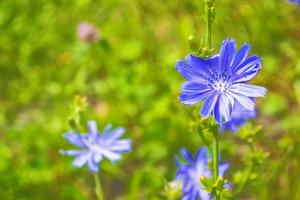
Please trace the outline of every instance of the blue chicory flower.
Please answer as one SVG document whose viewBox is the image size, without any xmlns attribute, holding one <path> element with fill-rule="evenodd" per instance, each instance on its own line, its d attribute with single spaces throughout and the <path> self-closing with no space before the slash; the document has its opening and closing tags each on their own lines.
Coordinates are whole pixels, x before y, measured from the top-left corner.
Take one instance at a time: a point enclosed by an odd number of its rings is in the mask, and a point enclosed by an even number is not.
<svg viewBox="0 0 300 200">
<path fill-rule="evenodd" d="M 73 166 L 77 167 L 81 167 L 86 164 L 87 164 L 90 171 L 95 173 L 99 171 L 99 163 L 103 158 L 107 158 L 109 160 L 113 163 L 121 159 L 120 153 L 130 152 L 131 148 L 131 140 L 127 139 L 118 139 L 123 135 L 125 131 L 123 128 L 117 128 L 111 131 L 111 125 L 107 125 L 104 130 L 102 134 L 99 134 L 96 123 L 95 121 L 88 121 L 88 133 L 84 134 L 79 134 L 74 131 L 71 131 L 65 134 L 64 133 L 64 138 L 68 140 L 68 142 L 83 149 L 77 150 L 68 150 L 66 151 L 62 150 L 61 153 L 65 155 L 75 156 L 76 157 L 73 162 Z"/>
<path fill-rule="evenodd" d="M 185 159 L 185 163 L 180 162 L 179 158 L 176 156 L 176 161 L 178 169 L 176 176 L 176 180 L 182 181 L 182 200 L 194 200 L 198 199 L 205 200 L 209 200 L 213 197 L 206 191 L 205 191 L 203 186 L 200 180 L 200 177 L 208 177 L 208 178 L 212 176 L 212 172 L 208 167 L 208 162 L 210 159 L 206 148 L 200 148 L 197 152 L 195 157 L 193 158 L 191 154 L 185 149 L 180 149 L 181 156 Z M 229 163 L 219 163 L 219 176 L 223 176 L 229 167 Z M 226 188 L 230 188 L 230 184 L 226 184 Z"/>
<path fill-rule="evenodd" d="M 293 3 L 294 3 L 300 6 L 300 0 L 288 0 L 288 2 Z"/>
<path fill-rule="evenodd" d="M 247 121 L 248 120 L 256 117 L 256 110 L 252 111 L 250 111 L 241 106 L 239 103 L 236 103 L 231 116 L 231 120 L 227 122 L 220 127 L 221 132 L 228 130 L 234 133 L 235 133 L 238 131 L 238 127 L 241 126 L 245 125 Z"/>
<path fill-rule="evenodd" d="M 217 124 L 222 125 L 230 120 L 234 106 L 237 101 L 240 104 L 246 109 L 250 111 L 254 111 L 255 103 L 251 98 L 264 96 L 267 90 L 263 87 L 249 84 L 245 84 L 255 77 L 261 68 L 261 59 L 256 55 L 248 57 L 251 47 L 250 45 L 246 43 L 242 45 L 240 49 L 236 52 L 236 46 L 235 41 L 231 39 L 226 39 L 223 43 L 219 54 L 213 56 L 208 58 L 200 58 L 190 54 L 184 58 L 186 59 L 176 62 L 176 68 L 181 75 L 188 81 L 182 85 L 181 94 L 179 98 L 184 105 L 192 105 L 204 100 L 200 113 L 204 117 L 206 118 L 213 115 Z"/>
</svg>

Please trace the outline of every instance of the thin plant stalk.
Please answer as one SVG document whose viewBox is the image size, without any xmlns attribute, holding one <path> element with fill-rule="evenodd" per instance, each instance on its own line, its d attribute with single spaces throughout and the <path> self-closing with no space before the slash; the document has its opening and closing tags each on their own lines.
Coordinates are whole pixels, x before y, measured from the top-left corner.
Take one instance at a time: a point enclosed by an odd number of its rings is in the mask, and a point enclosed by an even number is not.
<svg viewBox="0 0 300 200">
<path fill-rule="evenodd" d="M 102 189 L 100 179 L 98 175 L 99 174 L 94 174 L 95 184 L 95 192 L 98 200 L 104 200 L 103 190 Z"/>
<path fill-rule="evenodd" d="M 212 133 L 214 134 L 213 146 L 212 151 L 213 149 L 213 179 L 216 184 L 219 174 L 219 161 L 218 163 L 219 159 L 219 135 L 218 137 L 219 133 L 217 132 Z M 218 193 L 215 194 L 215 199 L 218 200 L 220 200 L 220 197 Z"/>
<path fill-rule="evenodd" d="M 206 31 L 206 46 L 208 50 L 208 54 L 211 51 L 212 47 L 212 26 L 214 18 L 214 9 L 213 4 L 214 6 L 214 0 L 205 0 L 205 11 Z M 217 131 L 213 133 L 213 149 L 212 147 L 213 155 L 213 179 L 216 184 L 219 174 L 219 136 L 218 138 L 219 133 Z M 218 193 L 215 194 L 215 199 L 218 200 L 220 200 L 220 197 Z"/>
<path fill-rule="evenodd" d="M 213 173 L 214 171 L 213 175 L 214 181 L 218 181 L 217 180 L 219 174 L 218 169 L 219 168 L 218 163 L 218 158 L 219 146 L 219 142 L 218 133 L 216 133 L 214 134 L 213 149 Z"/>
<path fill-rule="evenodd" d="M 212 26 L 214 18 L 214 13 L 213 0 L 205 0 L 205 12 L 206 30 L 206 46 L 208 49 L 210 51 L 212 47 Z"/>
</svg>

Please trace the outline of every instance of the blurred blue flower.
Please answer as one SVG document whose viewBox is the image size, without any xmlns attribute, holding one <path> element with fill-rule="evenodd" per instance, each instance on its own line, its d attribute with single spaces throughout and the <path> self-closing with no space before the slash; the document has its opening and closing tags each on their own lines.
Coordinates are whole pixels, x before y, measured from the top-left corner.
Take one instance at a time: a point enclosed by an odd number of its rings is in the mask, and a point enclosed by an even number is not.
<svg viewBox="0 0 300 200">
<path fill-rule="evenodd" d="M 179 158 L 176 156 L 176 161 L 178 169 L 176 176 L 176 180 L 182 181 L 182 200 L 194 200 L 198 199 L 205 200 L 209 200 L 213 197 L 206 191 L 205 191 L 203 186 L 200 180 L 201 177 L 208 177 L 208 178 L 212 176 L 212 172 L 208 167 L 208 162 L 210 159 L 206 148 L 200 148 L 197 152 L 194 159 L 192 156 L 187 150 L 183 149 L 180 150 L 181 156 L 185 159 L 185 163 L 180 162 Z M 219 163 L 219 176 L 223 176 L 229 167 L 229 163 Z M 226 184 L 226 188 L 230 188 L 230 184 Z"/>
<path fill-rule="evenodd" d="M 291 3 L 294 3 L 300 6 L 300 0 L 287 0 Z"/>
<path fill-rule="evenodd" d="M 247 120 L 251 119 L 256 117 L 256 110 L 252 111 L 250 111 L 241 106 L 239 103 L 235 103 L 235 105 L 231 116 L 231 120 L 227 122 L 220 127 L 221 132 L 223 132 L 227 130 L 232 132 L 235 133 L 238 131 L 238 126 L 242 126 L 246 124 Z"/>
<path fill-rule="evenodd" d="M 76 157 L 72 164 L 76 167 L 81 167 L 86 164 L 87 164 L 91 172 L 99 172 L 99 163 L 103 158 L 107 158 L 113 163 L 121 159 L 120 153 L 130 152 L 131 148 L 131 141 L 128 139 L 118 139 L 123 135 L 125 131 L 123 128 L 117 128 L 111 131 L 111 125 L 107 125 L 104 130 L 102 134 L 98 134 L 97 126 L 95 121 L 88 121 L 88 133 L 84 134 L 79 134 L 74 131 L 71 131 L 65 134 L 64 133 L 64 138 L 68 140 L 68 142 L 83 149 L 77 150 L 68 150 L 66 151 L 62 150 L 61 153 L 65 155 L 75 156 Z"/>
<path fill-rule="evenodd" d="M 185 60 L 176 62 L 176 68 L 181 75 L 188 81 L 182 85 L 181 94 L 179 98 L 184 105 L 192 105 L 204 100 L 200 113 L 204 117 L 206 118 L 213 115 L 217 124 L 221 125 L 230 120 L 233 109 L 236 102 L 240 103 L 244 108 L 250 111 L 254 111 L 255 103 L 251 98 L 256 97 L 263 97 L 267 91 L 264 87 L 247 84 L 245 83 L 254 78 L 261 69 L 261 59 L 256 55 L 248 57 L 251 47 L 250 45 L 246 43 L 236 52 L 236 46 L 235 41 L 231 39 L 226 39 L 223 43 L 219 54 L 213 56 L 208 58 L 200 58 L 193 55 L 186 56 Z"/>
</svg>

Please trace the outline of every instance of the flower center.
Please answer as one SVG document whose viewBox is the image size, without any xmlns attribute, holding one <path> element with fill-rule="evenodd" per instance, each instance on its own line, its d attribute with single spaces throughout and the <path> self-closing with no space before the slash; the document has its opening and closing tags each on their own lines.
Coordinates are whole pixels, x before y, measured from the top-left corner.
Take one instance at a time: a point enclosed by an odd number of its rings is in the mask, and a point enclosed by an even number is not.
<svg viewBox="0 0 300 200">
<path fill-rule="evenodd" d="M 94 141 L 96 140 L 91 140 L 90 138 L 85 140 L 84 141 L 89 150 L 95 153 L 97 153 L 101 152 L 103 147 L 104 147 L 104 144 L 103 144 L 99 142 Z"/>
<path fill-rule="evenodd" d="M 221 93 L 222 93 L 228 88 L 228 84 L 225 82 L 221 80 L 219 80 L 215 81 L 212 85 L 212 88 L 217 91 Z"/>
<path fill-rule="evenodd" d="M 211 77 L 207 78 L 207 79 L 211 88 L 212 89 L 220 93 L 221 93 L 225 92 L 230 85 L 229 81 L 228 83 L 228 78 L 232 75 L 225 73 L 214 73 Z"/>
<path fill-rule="evenodd" d="M 90 150 L 94 152 L 99 152 L 101 148 L 100 147 L 99 145 L 95 144 L 90 144 L 89 147 Z"/>
</svg>

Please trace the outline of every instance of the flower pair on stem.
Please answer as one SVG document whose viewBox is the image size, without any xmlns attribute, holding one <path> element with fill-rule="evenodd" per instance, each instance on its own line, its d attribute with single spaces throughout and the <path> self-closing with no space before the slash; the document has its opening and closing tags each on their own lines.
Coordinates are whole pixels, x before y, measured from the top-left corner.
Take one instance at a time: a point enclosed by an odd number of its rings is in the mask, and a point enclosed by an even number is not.
<svg viewBox="0 0 300 200">
<path fill-rule="evenodd" d="M 230 130 L 237 132 L 237 126 L 245 124 L 246 120 L 255 117 L 256 113 L 255 108 L 255 98 L 264 96 L 268 90 L 263 87 L 246 83 L 251 80 L 257 75 L 261 68 L 261 59 L 256 55 L 249 56 L 251 48 L 250 44 L 245 43 L 237 51 L 235 41 L 231 39 L 224 40 L 218 54 L 214 55 L 208 55 L 212 50 L 211 39 L 212 29 L 212 25 L 215 15 L 214 4 L 214 0 L 205 0 L 206 40 L 206 46 L 202 49 L 207 49 L 205 57 L 199 57 L 191 54 L 186 56 L 184 60 L 179 60 L 176 64 L 176 70 L 188 81 L 182 84 L 181 93 L 179 98 L 182 103 L 188 106 L 204 101 L 199 113 L 202 117 L 207 118 L 213 116 L 215 123 L 219 125 L 221 131 Z M 182 199 L 186 200 L 203 199 L 211 199 L 213 195 L 216 199 L 220 199 L 220 192 L 216 188 L 225 172 L 229 166 L 227 163 L 225 166 L 219 162 L 219 134 L 216 130 L 212 131 L 213 137 L 212 148 L 213 172 L 207 171 L 207 155 L 203 149 L 199 150 L 194 160 L 190 154 L 185 151 L 181 151 L 181 153 L 188 163 L 184 165 L 178 164 L 179 169 L 176 177 L 182 181 Z M 208 177 L 212 177 L 214 187 L 210 190 L 210 194 L 205 190 L 209 185 Z M 223 184 L 224 188 L 229 189 L 228 185 Z"/>
</svg>

